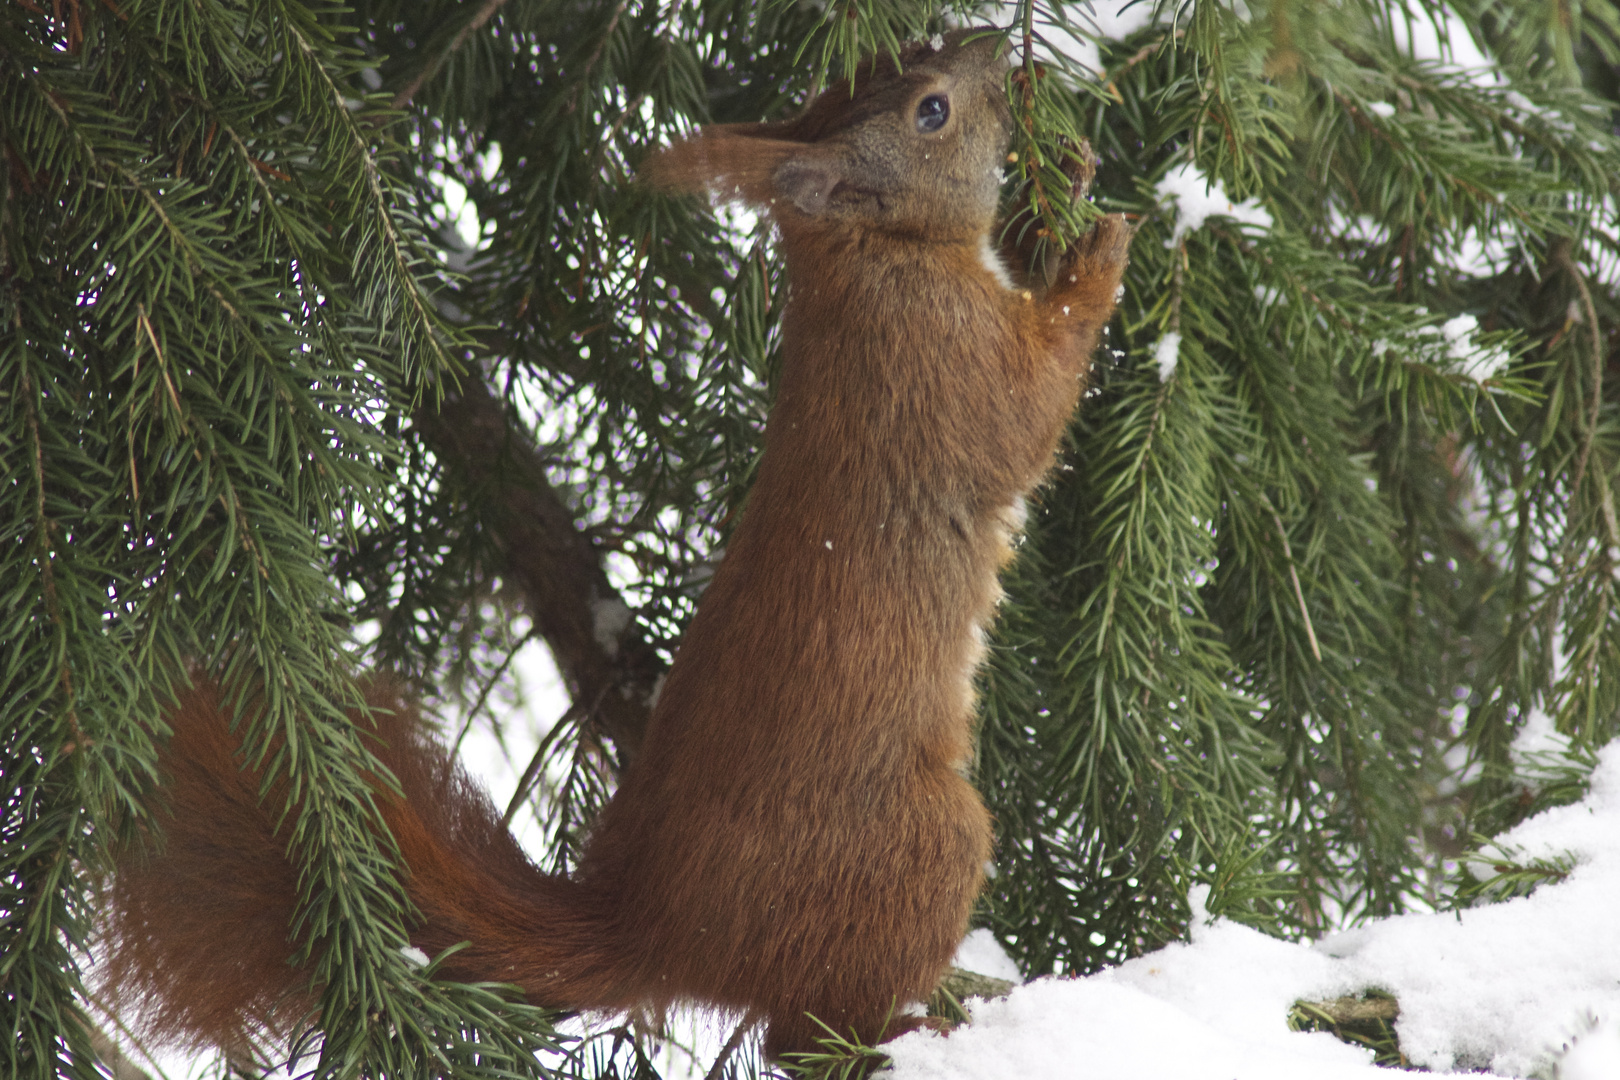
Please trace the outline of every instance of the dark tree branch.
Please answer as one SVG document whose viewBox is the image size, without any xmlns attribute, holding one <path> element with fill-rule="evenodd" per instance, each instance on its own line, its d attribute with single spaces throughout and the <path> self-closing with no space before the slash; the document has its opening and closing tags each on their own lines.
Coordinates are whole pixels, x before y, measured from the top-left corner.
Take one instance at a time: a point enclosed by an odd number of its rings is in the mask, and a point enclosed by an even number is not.
<svg viewBox="0 0 1620 1080">
<path fill-rule="evenodd" d="M 506 578 L 522 590 L 532 622 L 551 649 L 575 705 L 590 710 L 585 723 L 612 740 L 627 758 L 635 755 L 647 722 L 652 692 L 665 664 L 643 638 L 606 575 L 597 550 L 576 525 L 572 513 L 548 482 L 540 455 L 501 401 L 480 378 L 468 377 L 434 406 L 425 402 L 412 417 L 426 444 L 466 486 L 466 495 L 485 529 L 504 553 Z"/>
<path fill-rule="evenodd" d="M 508 0 L 487 0 L 467 23 L 463 25 L 446 47 L 427 61 L 409 83 L 396 94 L 391 103 L 392 109 L 401 109 L 408 105 L 423 85 L 439 71 L 445 61 L 474 33 L 492 18 Z"/>
</svg>

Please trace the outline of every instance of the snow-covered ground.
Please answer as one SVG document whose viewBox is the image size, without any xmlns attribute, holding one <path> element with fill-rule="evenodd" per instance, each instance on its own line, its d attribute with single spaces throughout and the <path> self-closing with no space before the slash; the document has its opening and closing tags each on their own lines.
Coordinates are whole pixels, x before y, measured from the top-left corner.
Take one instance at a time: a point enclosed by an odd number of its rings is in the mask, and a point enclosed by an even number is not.
<svg viewBox="0 0 1620 1080">
<path fill-rule="evenodd" d="M 1577 864 L 1567 878 L 1524 897 L 1458 912 L 1406 915 L 1385 919 L 1306 945 L 1286 943 L 1233 923 L 1196 919 L 1190 943 L 1176 944 L 1087 978 L 1041 980 L 1016 988 L 1006 1000 L 969 1003 L 974 1023 L 945 1036 L 919 1032 L 890 1043 L 897 1080 L 1049 1080 L 1066 1077 L 1130 1077 L 1136 1080 L 1348 1080 L 1391 1074 L 1371 1064 L 1371 1054 L 1322 1033 L 1290 1032 L 1286 1016 L 1296 1000 L 1318 1001 L 1378 988 L 1395 996 L 1401 1009 L 1395 1030 L 1411 1063 L 1439 1072 L 1562 1080 L 1620 1080 L 1620 741 L 1603 750 L 1588 796 L 1580 803 L 1547 811 L 1499 838 L 1528 858 L 1574 855 Z M 970 968 L 996 965 L 982 938 L 961 959 Z"/>
</svg>

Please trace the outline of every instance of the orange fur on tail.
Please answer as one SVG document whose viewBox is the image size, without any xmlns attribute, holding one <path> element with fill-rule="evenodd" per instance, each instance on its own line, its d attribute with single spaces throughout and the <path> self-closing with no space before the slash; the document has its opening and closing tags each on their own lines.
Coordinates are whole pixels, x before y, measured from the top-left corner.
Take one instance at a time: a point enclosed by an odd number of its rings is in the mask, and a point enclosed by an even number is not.
<svg viewBox="0 0 1620 1080">
<path fill-rule="evenodd" d="M 130 1011 L 157 1040 L 245 1050 L 265 1036 L 287 1035 L 313 1014 L 316 996 L 307 971 L 289 963 L 299 944 L 291 936 L 299 879 L 286 847 L 293 814 L 285 814 L 285 786 L 274 786 L 261 801 L 262 770 L 248 766 L 226 718 L 235 710 L 217 685 L 199 678 L 167 716 L 173 733 L 159 761 L 164 784 L 154 815 L 162 833 L 124 855 L 106 896 L 109 955 L 102 982 L 114 1006 Z M 587 1008 L 634 1005 L 619 955 L 608 946 L 611 908 L 581 885 L 543 873 L 522 853 L 486 796 L 426 733 L 417 711 L 384 679 L 365 686 L 369 717 L 352 717 L 408 798 L 380 788 L 377 803 L 401 855 L 408 891 L 423 915 L 410 940 L 431 957 L 464 940 L 472 943 L 442 967 L 446 977 L 518 983 L 536 1000 Z"/>
</svg>

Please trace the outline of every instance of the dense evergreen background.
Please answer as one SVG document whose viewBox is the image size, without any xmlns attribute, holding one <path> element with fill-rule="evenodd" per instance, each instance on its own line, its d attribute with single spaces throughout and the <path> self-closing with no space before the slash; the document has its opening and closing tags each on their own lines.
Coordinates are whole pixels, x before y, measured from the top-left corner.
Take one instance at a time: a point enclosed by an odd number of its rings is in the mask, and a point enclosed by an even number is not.
<svg viewBox="0 0 1620 1080">
<path fill-rule="evenodd" d="M 433 702 L 492 715 L 511 652 L 537 637 L 554 653 L 574 704 L 529 771 L 555 866 L 563 867 L 645 724 L 646 705 L 747 487 L 769 398 L 786 284 L 766 230 L 749 216 L 651 196 L 631 182 L 641 154 L 699 123 L 782 116 L 868 51 L 972 17 L 971 4 L 582 0 L 8 0 L 0 25 L 0 761 L 0 1071 L 95 1076 L 92 1040 L 117 1026 L 85 994 L 96 876 L 151 782 L 161 703 L 187 662 L 263 674 L 273 706 L 252 740 L 297 730 L 272 767 L 307 790 L 288 838 L 305 874 L 307 916 L 293 940 L 325 979 L 323 1070 L 396 1076 L 525 1074 L 552 1037 L 544 1015 L 483 990 L 428 982 L 399 954 L 407 913 L 389 855 L 366 827 L 365 750 L 342 720 L 348 674 L 363 664 L 400 670 Z M 1084 61 L 1085 6 L 1008 4 L 1016 66 L 1009 85 L 1020 130 L 1006 198 L 1058 244 L 1094 211 L 1062 202 L 1064 150 L 1083 135 L 1101 155 L 1094 200 L 1141 222 L 1122 307 L 1057 471 L 1039 496 L 984 681 L 978 781 L 998 820 L 998 871 L 979 913 L 1029 973 L 1087 972 L 1180 935 L 1193 882 L 1212 884 L 1211 910 L 1290 936 L 1396 911 L 1486 901 L 1553 870 L 1523 866 L 1480 886 L 1458 861 L 1506 824 L 1580 792 L 1584 766 L 1620 718 L 1620 532 L 1614 502 L 1620 471 L 1620 14 L 1610 0 L 1463 0 L 1448 7 L 1458 57 L 1482 48 L 1495 68 L 1470 72 L 1412 55 L 1434 13 L 1421 2 L 1165 2 Z M 1192 164 L 1245 207 L 1192 228 L 1169 185 Z M 549 1065 L 591 1076 L 638 1069 L 638 1049 L 609 1035 Z M 1517 731 L 1552 718 L 1569 754 L 1510 753 Z"/>
</svg>

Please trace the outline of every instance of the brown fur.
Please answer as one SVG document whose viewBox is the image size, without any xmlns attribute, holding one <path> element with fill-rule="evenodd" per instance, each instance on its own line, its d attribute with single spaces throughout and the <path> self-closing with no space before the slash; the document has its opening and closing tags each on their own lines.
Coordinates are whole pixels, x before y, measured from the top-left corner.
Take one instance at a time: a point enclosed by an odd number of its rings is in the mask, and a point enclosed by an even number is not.
<svg viewBox="0 0 1620 1080">
<path fill-rule="evenodd" d="M 1106 218 L 1067 255 L 1045 296 L 1006 288 L 984 262 L 1009 126 L 999 42 L 955 33 L 938 54 L 925 44 L 867 67 L 854 86 L 836 84 L 794 122 L 710 128 L 652 160 L 649 181 L 667 189 L 708 190 L 767 208 L 778 226 L 791 281 L 780 385 L 750 501 L 661 691 L 642 751 L 593 830 L 577 878 L 547 877 L 524 859 L 483 797 L 418 734 L 407 708 L 382 721 L 388 763 L 409 796 L 384 805 L 425 921 L 413 937 L 429 954 L 466 939 L 448 975 L 516 982 L 538 1003 L 601 1010 L 696 1000 L 769 1018 L 768 1054 L 813 1049 L 821 1022 L 873 1041 L 892 1013 L 931 992 L 961 938 L 991 850 L 989 816 L 963 774 L 969 761 L 973 679 L 1022 499 L 1047 471 L 1122 275 L 1131 231 L 1119 217 Z M 117 881 L 115 977 L 156 996 L 163 1029 L 217 1042 L 241 1030 L 244 1016 L 279 1027 L 306 1003 L 299 973 L 285 964 L 294 881 L 248 772 L 238 772 L 213 691 L 204 685 L 181 703 L 166 760 L 176 810 L 163 855 L 125 867 Z M 916 130 L 917 102 L 934 93 L 949 95 L 951 118 L 936 132 Z"/>
</svg>

